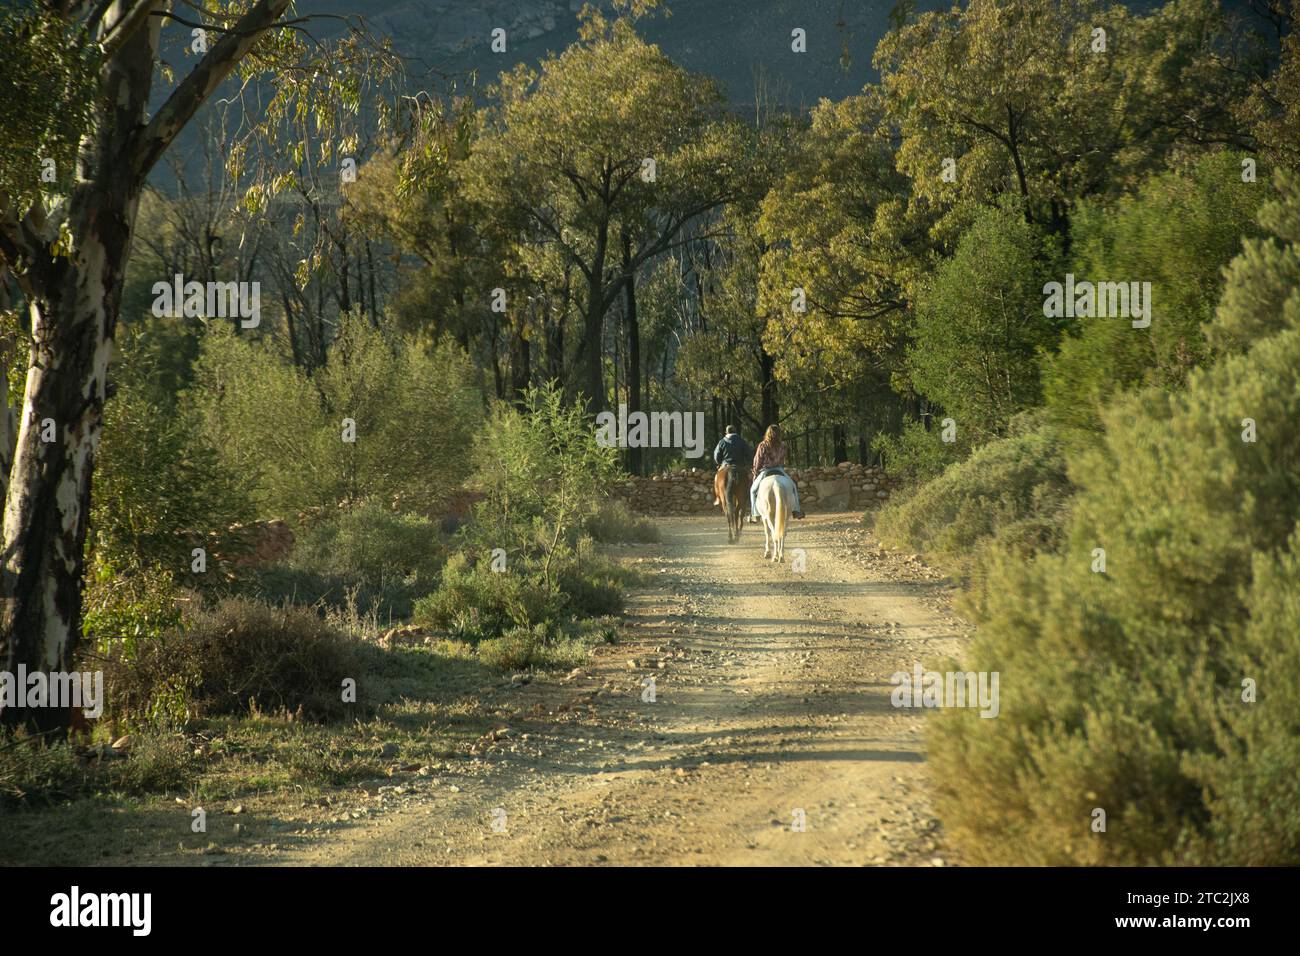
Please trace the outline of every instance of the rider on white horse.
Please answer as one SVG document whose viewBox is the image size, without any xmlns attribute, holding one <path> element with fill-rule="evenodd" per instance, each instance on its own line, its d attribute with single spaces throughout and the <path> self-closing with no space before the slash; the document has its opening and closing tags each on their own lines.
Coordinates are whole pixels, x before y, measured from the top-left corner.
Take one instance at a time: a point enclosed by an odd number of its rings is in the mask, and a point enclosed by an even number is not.
<svg viewBox="0 0 1300 956">
<path fill-rule="evenodd" d="M 757 523 L 759 519 L 757 514 L 756 501 L 757 490 L 762 479 L 769 474 L 786 474 L 784 468 L 787 455 L 787 448 L 781 440 L 780 428 L 774 424 L 769 426 L 755 453 L 752 470 L 753 478 L 750 491 L 751 504 L 750 523 Z M 791 479 L 790 484 L 794 491 L 792 516 L 798 519 L 804 518 L 798 499 L 797 484 Z"/>
</svg>

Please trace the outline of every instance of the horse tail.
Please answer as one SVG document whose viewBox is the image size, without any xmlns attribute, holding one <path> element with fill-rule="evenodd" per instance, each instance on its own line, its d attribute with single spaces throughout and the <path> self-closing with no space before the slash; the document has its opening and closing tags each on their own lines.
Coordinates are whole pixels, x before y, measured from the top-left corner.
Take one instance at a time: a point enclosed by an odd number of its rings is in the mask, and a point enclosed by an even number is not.
<svg viewBox="0 0 1300 956">
<path fill-rule="evenodd" d="M 783 483 L 779 480 L 773 482 L 774 503 L 773 514 L 774 531 L 778 541 L 783 541 L 786 532 L 787 522 L 790 512 L 790 503 Z"/>
</svg>

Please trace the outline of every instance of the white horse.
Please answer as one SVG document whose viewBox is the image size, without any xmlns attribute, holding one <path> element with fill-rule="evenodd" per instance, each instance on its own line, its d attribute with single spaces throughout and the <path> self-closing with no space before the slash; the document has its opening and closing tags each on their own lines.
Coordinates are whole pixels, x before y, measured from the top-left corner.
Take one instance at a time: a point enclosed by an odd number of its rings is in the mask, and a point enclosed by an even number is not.
<svg viewBox="0 0 1300 956">
<path fill-rule="evenodd" d="M 764 557 L 778 563 L 783 562 L 785 537 L 791 514 L 793 498 L 797 492 L 792 480 L 785 474 L 767 475 L 761 480 L 756 496 L 758 511 L 763 523 L 765 538 Z"/>
</svg>

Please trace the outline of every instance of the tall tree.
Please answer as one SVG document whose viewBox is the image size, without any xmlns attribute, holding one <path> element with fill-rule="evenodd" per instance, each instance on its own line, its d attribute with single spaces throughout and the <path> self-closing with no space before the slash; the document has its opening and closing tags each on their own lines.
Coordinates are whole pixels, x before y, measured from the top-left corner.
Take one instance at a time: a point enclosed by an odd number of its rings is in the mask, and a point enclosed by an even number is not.
<svg viewBox="0 0 1300 956">
<path fill-rule="evenodd" d="M 171 12 L 165 0 L 111 0 L 101 3 L 40 0 L 6 23 L 0 88 L 21 88 L 32 72 L 44 75 L 52 88 L 47 99 L 28 99 L 22 106 L 34 114 L 23 127 L 33 133 L 24 165 L 0 173 L 0 267 L 21 289 L 30 321 L 30 362 L 17 434 L 0 454 L 10 466 L 0 477 L 5 495 L 0 669 L 71 670 L 80 632 L 84 546 L 95 452 L 102 427 L 107 374 L 140 197 L 149 173 L 187 125 L 237 68 L 275 73 L 282 79 L 260 111 L 247 113 L 250 132 L 282 121 L 301 130 L 300 149 L 312 142 L 307 123 L 327 156 L 346 145 L 349 137 L 334 115 L 355 116 L 364 75 L 354 67 L 373 50 L 356 31 L 332 45 L 311 44 L 300 33 L 302 20 L 284 16 L 291 0 L 234 0 L 190 17 Z M 171 76 L 163 61 L 163 27 L 174 20 L 184 29 L 167 59 L 195 53 L 198 60 L 152 113 L 149 109 L 157 78 Z M 66 725 L 69 713 L 52 708 L 6 708 L 0 722 L 55 731 Z M 48 142 L 58 147 L 70 139 L 77 144 L 73 169 L 55 167 L 56 181 L 44 184 L 32 168 Z M 50 58 L 33 38 L 54 36 L 77 55 Z M 250 205 L 263 204 L 285 182 L 259 181 Z M 59 127 L 65 105 L 77 121 L 73 132 Z M 83 100 L 68 97 L 82 91 L 81 65 L 87 61 Z M 248 83 L 235 92 L 252 96 Z"/>
<path fill-rule="evenodd" d="M 970 218 L 969 202 L 988 203 L 1007 190 L 1020 194 L 1028 217 L 1065 232 L 1072 202 L 1097 193 L 1115 195 L 1161 164 L 1177 146 L 1230 143 L 1248 148 L 1253 140 L 1230 110 L 1248 83 L 1235 58 L 1229 22 L 1216 0 L 1176 0 L 1143 17 L 1101 0 L 972 0 L 950 9 L 927 13 L 885 36 L 875 54 L 888 109 L 899 138 L 898 167 L 910 177 L 916 202 L 939 212 L 938 233 L 950 242 Z"/>
<path fill-rule="evenodd" d="M 589 7 L 579 41 L 559 55 L 544 60 L 538 73 L 523 66 L 501 79 L 483 136 L 476 143 L 470 160 L 476 200 L 522 218 L 525 228 L 522 240 L 554 245 L 585 286 L 579 356 L 581 366 L 579 387 L 593 408 L 606 403 L 602 364 L 604 317 L 640 266 L 678 244 L 685 225 L 726 202 L 739 191 L 743 151 L 737 124 L 723 116 L 721 95 L 715 81 L 687 73 L 636 33 L 630 16 L 609 21 Z M 619 226 L 626 223 L 638 241 L 625 262 L 619 251 Z"/>
</svg>

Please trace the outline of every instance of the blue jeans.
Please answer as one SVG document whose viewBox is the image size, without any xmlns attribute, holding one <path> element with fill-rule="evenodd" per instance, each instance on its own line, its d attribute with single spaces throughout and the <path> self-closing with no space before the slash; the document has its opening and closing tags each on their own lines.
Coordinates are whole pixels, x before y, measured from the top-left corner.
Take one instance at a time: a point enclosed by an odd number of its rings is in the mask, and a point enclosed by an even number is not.
<svg viewBox="0 0 1300 956">
<path fill-rule="evenodd" d="M 750 512 L 751 516 L 757 516 L 756 501 L 756 495 L 761 480 L 768 475 L 777 474 L 788 476 L 783 468 L 775 467 L 760 470 L 752 482 L 750 492 L 751 507 Z M 792 478 L 789 483 L 794 490 L 793 495 L 792 511 L 801 511 L 797 488 L 797 484 Z"/>
</svg>

